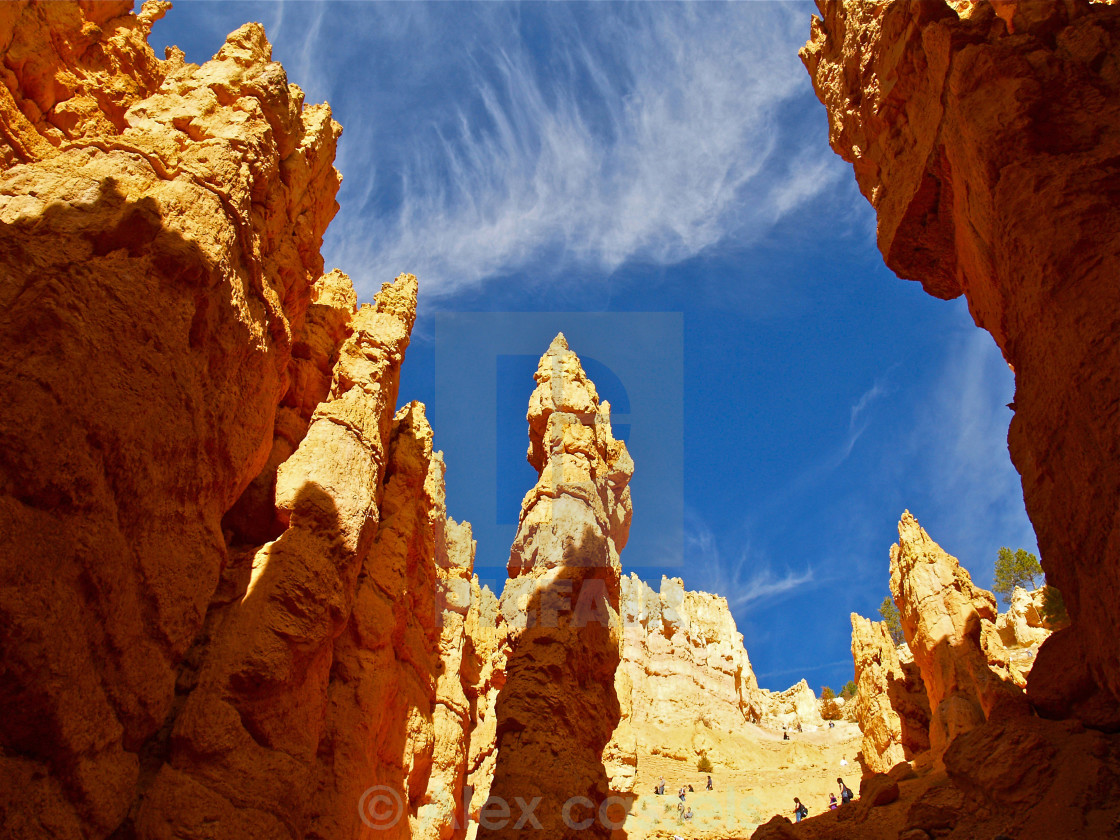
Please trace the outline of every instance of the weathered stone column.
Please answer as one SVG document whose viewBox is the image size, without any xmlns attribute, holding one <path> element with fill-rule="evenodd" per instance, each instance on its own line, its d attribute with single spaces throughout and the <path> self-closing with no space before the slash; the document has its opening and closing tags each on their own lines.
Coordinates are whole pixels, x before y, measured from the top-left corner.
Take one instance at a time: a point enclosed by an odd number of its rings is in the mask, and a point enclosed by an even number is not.
<svg viewBox="0 0 1120 840">
<path fill-rule="evenodd" d="M 541 838 L 607 838 L 613 826 L 621 827 L 623 808 L 612 806 L 602 754 L 620 717 L 614 679 L 620 656 L 620 552 L 627 539 L 631 515 L 629 481 L 634 467 L 624 444 L 612 438 L 608 403 L 602 402 L 561 333 L 541 359 L 527 417 L 530 425 L 529 460 L 541 476 L 523 502 L 518 533 L 512 547 L 501 609 L 510 628 L 507 679 L 497 698 L 497 760 L 489 803 L 480 812 L 479 838 L 507 837 L 539 828 Z"/>
<path fill-rule="evenodd" d="M 904 511 L 898 526 L 899 542 L 890 549 L 890 589 L 899 611 L 903 631 L 926 688 L 931 713 L 929 737 L 933 760 L 939 761 L 950 742 L 960 734 L 983 724 L 997 709 L 1027 711 L 1022 692 L 1012 681 L 1008 656 L 995 625 L 997 613 L 994 595 L 975 586 L 956 558 L 945 552 L 921 527 L 908 511 Z"/>
</svg>

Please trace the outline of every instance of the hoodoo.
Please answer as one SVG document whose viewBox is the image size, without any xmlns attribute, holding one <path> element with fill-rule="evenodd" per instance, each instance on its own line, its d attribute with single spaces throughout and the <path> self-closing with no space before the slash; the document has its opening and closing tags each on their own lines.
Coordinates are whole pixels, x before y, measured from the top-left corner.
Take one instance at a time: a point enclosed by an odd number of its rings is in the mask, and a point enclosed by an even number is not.
<svg viewBox="0 0 1120 840">
<path fill-rule="evenodd" d="M 620 660 L 620 551 L 626 544 L 631 515 L 629 482 L 634 467 L 624 444 L 612 436 L 609 404 L 601 401 L 561 333 L 540 360 L 528 412 L 530 431 L 529 461 L 539 473 L 539 481 L 523 500 L 519 528 L 510 553 L 509 578 L 502 595 L 501 611 L 511 625 L 506 680 L 496 699 L 497 755 L 489 807 L 482 808 L 479 838 L 515 837 L 536 818 L 548 838 L 610 837 L 612 826 L 621 827 L 625 811 L 612 807 L 603 751 L 620 719 L 614 676 Z M 529 815 L 519 806 L 537 801 Z"/>
<path fill-rule="evenodd" d="M 396 411 L 400 368 L 415 316 L 417 280 L 405 274 L 359 310 L 347 275 L 324 271 L 319 251 L 340 179 L 332 165 L 339 129 L 326 105 L 308 106 L 276 62 L 260 25 L 244 25 L 201 67 L 174 49 L 160 62 L 145 39 L 169 3 L 108 3 L 6 3 L 0 13 L 4 67 L 0 95 L 0 320 L 2 413 L 0 417 L 0 707 L 0 833 L 11 838 L 198 837 L 336 837 L 355 834 L 372 812 L 413 837 L 448 837 L 465 772 L 468 705 L 459 678 L 472 555 L 469 531 L 445 518 L 441 463 L 419 405 Z M 364 795 L 380 784 L 402 807 L 359 812 Z"/>
<path fill-rule="evenodd" d="M 862 734 L 862 764 L 871 773 L 887 772 L 899 762 L 910 759 L 929 749 L 929 705 L 924 685 L 917 667 L 913 662 L 903 663 L 884 623 L 871 621 L 853 612 L 852 617 L 852 650 L 857 690 L 855 715 Z"/>
<path fill-rule="evenodd" d="M 1009 657 L 996 628 L 996 600 L 992 593 L 973 585 L 971 577 L 952 556 L 935 543 L 907 510 L 898 522 L 898 543 L 891 547 L 891 589 L 906 638 L 922 676 L 930 709 L 930 747 L 936 760 L 956 736 L 986 721 L 999 706 L 1017 706 L 1026 711 L 1021 689 L 1013 682 Z"/>
</svg>

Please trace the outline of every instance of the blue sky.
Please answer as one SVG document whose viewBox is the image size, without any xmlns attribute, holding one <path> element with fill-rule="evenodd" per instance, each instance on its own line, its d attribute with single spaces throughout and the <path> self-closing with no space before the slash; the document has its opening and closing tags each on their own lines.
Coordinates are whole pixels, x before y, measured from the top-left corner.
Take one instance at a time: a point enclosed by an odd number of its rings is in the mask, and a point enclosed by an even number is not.
<svg viewBox="0 0 1120 840">
<path fill-rule="evenodd" d="M 626 421 L 635 457 L 633 535 L 622 564 L 657 585 L 663 572 L 728 598 L 762 686 L 781 690 L 804 676 L 815 689 L 852 678 L 849 612 L 872 615 L 887 592 L 888 552 L 904 507 L 987 587 L 998 546 L 1037 548 L 1005 442 L 1014 382 L 992 339 L 973 325 L 963 300 L 940 302 L 885 269 L 874 243 L 874 214 L 856 189 L 851 169 L 828 149 L 826 117 L 795 54 L 809 32 L 810 4 L 757 2 L 693 4 L 181 2 L 153 30 L 152 45 L 178 44 L 195 63 L 208 60 L 231 30 L 252 19 L 264 24 L 278 59 L 311 102 L 328 101 L 344 130 L 336 163 L 344 178 L 338 214 L 323 243 L 326 263 L 350 274 L 363 301 L 402 270 L 421 278 L 420 315 L 402 375 L 401 398 L 427 402 L 448 463 L 448 512 L 477 526 L 479 575 L 500 588 L 519 501 L 536 477 L 523 459 L 532 356 L 544 351 L 557 328 L 566 330 L 575 352 L 604 360 L 592 375 Z M 479 406 L 461 377 L 447 379 L 448 327 L 460 313 L 495 313 L 479 345 L 510 334 L 510 348 L 477 360 L 497 385 Z M 492 424 L 491 445 L 481 446 L 451 428 L 460 416 Z M 616 313 L 677 313 L 673 319 L 625 319 Z M 638 373 L 632 356 L 651 360 Z"/>
</svg>

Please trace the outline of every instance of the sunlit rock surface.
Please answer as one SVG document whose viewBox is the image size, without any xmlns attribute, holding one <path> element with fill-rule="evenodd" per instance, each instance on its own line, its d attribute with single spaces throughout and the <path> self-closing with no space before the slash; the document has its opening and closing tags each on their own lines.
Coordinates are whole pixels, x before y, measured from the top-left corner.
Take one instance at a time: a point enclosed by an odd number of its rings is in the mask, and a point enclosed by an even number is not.
<svg viewBox="0 0 1120 840">
<path fill-rule="evenodd" d="M 602 753 L 621 718 L 614 680 L 620 657 L 620 551 L 626 543 L 631 515 L 629 480 L 634 468 L 625 446 L 611 434 L 609 404 L 602 402 L 561 334 L 541 358 L 528 413 L 530 431 L 529 462 L 539 471 L 539 482 L 525 497 L 508 567 L 509 577 L 499 606 L 510 629 L 505 677 L 496 702 L 496 760 L 490 796 L 514 810 L 508 817 L 480 815 L 479 838 L 518 835 L 516 799 L 541 798 L 535 813 L 546 837 L 610 837 L 612 823 L 621 824 L 622 813 L 599 812 L 610 793 Z"/>
<path fill-rule="evenodd" d="M 976 323 L 991 333 L 1016 375 L 1009 444 L 1049 582 L 1062 592 L 1073 625 L 1044 642 L 1027 689 L 1035 706 L 1051 717 L 1075 715 L 1093 726 L 1120 727 L 1120 503 L 1120 296 L 1120 204 L 1113 199 L 1120 172 L 1120 6 L 1083 1 L 845 3 L 819 0 L 810 40 L 800 52 L 829 118 L 829 143 L 853 168 L 860 188 L 878 215 L 878 244 L 888 267 L 943 299 L 964 294 Z"/>
</svg>

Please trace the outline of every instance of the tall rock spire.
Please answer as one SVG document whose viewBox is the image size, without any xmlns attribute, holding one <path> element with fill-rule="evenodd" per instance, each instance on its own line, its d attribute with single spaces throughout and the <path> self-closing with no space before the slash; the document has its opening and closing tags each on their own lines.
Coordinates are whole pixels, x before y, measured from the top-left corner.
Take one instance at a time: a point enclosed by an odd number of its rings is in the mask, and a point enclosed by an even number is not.
<svg viewBox="0 0 1120 840">
<path fill-rule="evenodd" d="M 903 630 L 926 688 L 930 710 L 930 746 L 936 762 L 956 736 L 985 722 L 997 706 L 1018 704 L 1027 707 L 1021 690 L 1012 682 L 1008 656 L 995 625 L 997 610 L 994 595 L 974 585 L 967 571 L 928 536 L 908 510 L 903 513 L 898 526 L 899 542 L 890 550 L 890 589 L 900 614 Z"/>
<path fill-rule="evenodd" d="M 631 515 L 629 481 L 634 467 L 624 444 L 612 437 L 609 403 L 600 402 L 595 388 L 561 333 L 540 360 L 527 416 L 530 428 L 529 462 L 539 471 L 539 480 L 523 501 L 518 532 L 512 547 L 501 609 L 511 627 L 507 678 L 496 703 L 498 753 L 490 801 L 480 814 L 479 838 L 511 837 L 523 828 L 543 827 L 543 837 L 606 838 L 623 823 L 622 805 L 612 808 L 602 754 L 620 717 L 613 679 L 619 662 L 620 551 L 626 543 Z"/>
</svg>

